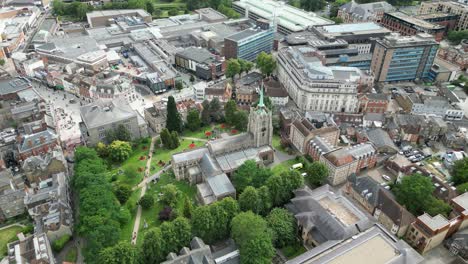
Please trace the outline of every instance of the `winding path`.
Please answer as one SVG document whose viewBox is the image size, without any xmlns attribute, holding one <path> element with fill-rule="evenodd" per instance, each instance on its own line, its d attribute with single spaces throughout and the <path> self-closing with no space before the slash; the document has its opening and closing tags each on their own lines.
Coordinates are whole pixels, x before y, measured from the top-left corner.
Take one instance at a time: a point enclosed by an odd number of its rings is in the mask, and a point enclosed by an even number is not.
<svg viewBox="0 0 468 264">
<path fill-rule="evenodd" d="M 144 178 L 140 184 L 139 183 L 138 187 L 142 186 L 142 190 L 139 198 L 143 197 L 146 191 L 147 185 L 147 178 L 150 171 L 151 166 L 151 162 L 153 154 L 154 146 L 158 136 L 156 136 L 152 138 L 152 139 L 149 151 L 149 157 L 147 161 L 146 167 L 145 169 Z M 140 205 L 138 205 L 137 214 L 136 216 L 133 230 L 131 243 L 135 245 L 137 240 L 141 217 L 142 209 Z"/>
</svg>

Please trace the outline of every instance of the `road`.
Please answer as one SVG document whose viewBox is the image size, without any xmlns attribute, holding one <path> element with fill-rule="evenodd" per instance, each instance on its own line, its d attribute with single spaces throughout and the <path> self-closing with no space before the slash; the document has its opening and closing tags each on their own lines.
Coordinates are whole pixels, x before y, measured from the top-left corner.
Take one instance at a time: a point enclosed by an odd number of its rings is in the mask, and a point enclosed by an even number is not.
<svg viewBox="0 0 468 264">
<path fill-rule="evenodd" d="M 46 10 L 44 14 L 41 15 L 33 26 L 34 30 L 32 32 L 30 31 L 27 32 L 26 36 L 27 36 L 25 41 L 24 43 L 23 52 L 27 52 L 27 50 L 32 40 L 38 31 L 40 30 L 41 26 L 45 19 L 49 14 L 49 11 L 51 10 Z"/>
</svg>

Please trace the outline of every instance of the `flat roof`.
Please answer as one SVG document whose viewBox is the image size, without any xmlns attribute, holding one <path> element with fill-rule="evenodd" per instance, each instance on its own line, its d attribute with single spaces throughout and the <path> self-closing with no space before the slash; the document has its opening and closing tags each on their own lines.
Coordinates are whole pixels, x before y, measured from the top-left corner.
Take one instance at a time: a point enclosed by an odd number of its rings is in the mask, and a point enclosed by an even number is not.
<svg viewBox="0 0 468 264">
<path fill-rule="evenodd" d="M 374 264 L 381 263 L 387 263 L 391 260 L 396 256 L 400 255 L 402 253 L 396 253 L 395 250 L 382 236 L 378 235 L 371 238 L 365 242 L 351 249 L 343 254 L 338 256 L 332 260 L 327 263 L 332 264 L 361 264 L 370 263 Z"/>
<path fill-rule="evenodd" d="M 335 200 L 330 199 L 330 197 L 326 196 L 318 200 L 318 203 L 329 212 L 339 220 L 343 225 L 347 226 L 352 225 L 358 222 L 360 219 L 348 208 Z"/>
<path fill-rule="evenodd" d="M 276 16 L 278 24 L 292 31 L 300 31 L 305 29 L 310 26 L 327 25 L 334 24 L 334 22 L 328 19 L 321 17 L 314 13 L 310 12 L 288 5 L 283 2 L 270 0 L 240 0 L 232 4 L 247 9 L 251 12 L 271 21 Z"/>
<path fill-rule="evenodd" d="M 386 13 L 389 15 L 395 17 L 399 19 L 407 22 L 411 24 L 428 29 L 442 29 L 445 27 L 434 23 L 432 23 L 428 22 L 422 19 L 420 19 L 416 17 L 409 16 L 401 12 L 393 12 L 391 13 Z"/>
<path fill-rule="evenodd" d="M 440 214 L 433 217 L 426 213 L 425 213 L 417 218 L 426 225 L 433 230 L 437 230 L 446 226 L 449 225 L 449 221 L 444 217 L 441 215 Z"/>
<path fill-rule="evenodd" d="M 357 23 L 345 24 L 333 25 L 323 26 L 324 31 L 330 33 L 338 33 L 349 32 L 364 31 L 379 30 L 384 29 L 383 27 L 377 24 L 372 22 L 367 22 L 369 23 Z"/>
<path fill-rule="evenodd" d="M 142 17 L 147 17 L 151 15 L 143 9 L 119 9 L 117 10 L 100 10 L 89 12 L 86 15 L 89 20 L 91 18 L 111 16 L 109 17 L 116 16 L 123 16 L 131 14 L 137 14 Z"/>
</svg>

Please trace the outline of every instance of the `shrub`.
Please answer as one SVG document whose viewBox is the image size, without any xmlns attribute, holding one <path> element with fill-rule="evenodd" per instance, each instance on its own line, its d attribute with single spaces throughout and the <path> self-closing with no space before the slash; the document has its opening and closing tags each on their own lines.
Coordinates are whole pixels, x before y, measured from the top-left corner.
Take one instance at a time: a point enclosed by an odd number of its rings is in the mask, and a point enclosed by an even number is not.
<svg viewBox="0 0 468 264">
<path fill-rule="evenodd" d="M 71 239 L 71 235 L 66 234 L 61 237 L 55 240 L 52 244 L 52 249 L 57 253 L 61 251 L 67 242 Z"/>
<path fill-rule="evenodd" d="M 144 196 L 140 198 L 139 203 L 142 207 L 144 209 L 148 209 L 152 207 L 154 203 L 154 199 L 152 195 L 148 194 L 145 194 Z"/>
</svg>

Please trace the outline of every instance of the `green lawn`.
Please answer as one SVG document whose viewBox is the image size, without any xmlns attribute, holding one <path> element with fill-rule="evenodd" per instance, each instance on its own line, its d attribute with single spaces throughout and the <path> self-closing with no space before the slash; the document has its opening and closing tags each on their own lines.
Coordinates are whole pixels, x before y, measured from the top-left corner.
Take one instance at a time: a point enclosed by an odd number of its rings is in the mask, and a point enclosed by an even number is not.
<svg viewBox="0 0 468 264">
<path fill-rule="evenodd" d="M 274 134 L 272 140 L 272 144 L 273 148 L 282 152 L 286 153 L 286 152 L 285 148 L 281 145 L 281 139 L 279 135 Z"/>
<path fill-rule="evenodd" d="M 154 196 L 155 200 L 155 205 L 151 208 L 147 210 L 143 210 L 140 225 L 140 232 L 138 236 L 138 243 L 141 243 L 145 232 L 144 225 L 145 219 L 149 227 L 158 227 L 161 223 L 158 218 L 158 215 L 163 206 L 161 203 L 157 202 L 159 193 L 161 189 L 161 187 L 171 183 L 177 187 L 180 192 L 180 197 L 177 203 L 177 211 L 179 215 L 182 214 L 184 203 L 183 197 L 188 196 L 195 203 L 196 187 L 184 181 L 177 181 L 172 174 L 164 173 L 161 177 L 159 181 L 155 184 L 150 184 L 147 189 L 146 194 L 150 194 Z"/>
<path fill-rule="evenodd" d="M 286 247 L 281 248 L 281 250 L 285 256 L 289 259 L 291 259 L 300 255 L 306 252 L 307 250 L 303 247 L 301 243 L 297 241 L 295 244 L 286 246 Z"/>
<path fill-rule="evenodd" d="M 206 126 L 205 126 L 196 131 L 191 131 L 187 129 L 183 132 L 181 136 L 184 137 L 189 137 L 203 139 L 208 139 L 205 134 L 206 131 L 212 131 L 212 129 L 210 125 Z"/>
<path fill-rule="evenodd" d="M 292 165 L 298 163 L 296 159 L 290 159 L 292 160 L 288 160 L 276 165 L 272 168 L 272 172 L 276 175 L 285 172 L 289 171 Z"/>
<path fill-rule="evenodd" d="M 156 168 L 151 172 L 153 173 L 158 171 L 162 168 L 158 165 L 159 161 L 162 161 L 166 163 L 171 160 L 172 155 L 179 152 L 190 150 L 189 146 L 192 144 L 192 140 L 182 139 L 180 141 L 180 146 L 177 148 L 172 150 L 168 150 L 155 145 L 155 147 L 151 164 L 151 166 Z M 204 145 L 206 143 L 203 141 L 193 141 L 193 143 L 196 147 L 200 147 Z"/>
<path fill-rule="evenodd" d="M 69 262 L 75 263 L 77 260 L 77 249 L 76 247 L 72 247 L 67 253 L 64 259 L 64 261 Z"/>
<path fill-rule="evenodd" d="M 13 226 L 2 230 L 0 230 L 0 258 L 6 255 L 7 253 L 7 245 L 10 241 L 14 241 L 14 240 L 16 237 L 17 233 L 21 232 L 22 228 L 22 227 L 17 226 Z"/>
<path fill-rule="evenodd" d="M 127 184 L 131 186 L 134 186 L 141 182 L 144 175 L 144 171 L 149 153 L 149 149 L 151 144 L 151 139 L 146 143 L 140 142 L 132 146 L 132 153 L 129 158 L 125 161 L 119 164 L 115 164 L 109 175 L 117 175 L 117 182 Z M 124 170 L 130 167 L 136 171 L 136 177 L 130 177 L 132 178 L 127 177 L 124 173 L 119 173 L 119 170 Z M 142 170 L 141 172 L 137 172 L 140 167 Z M 140 158 L 144 157 L 144 159 Z"/>
</svg>

